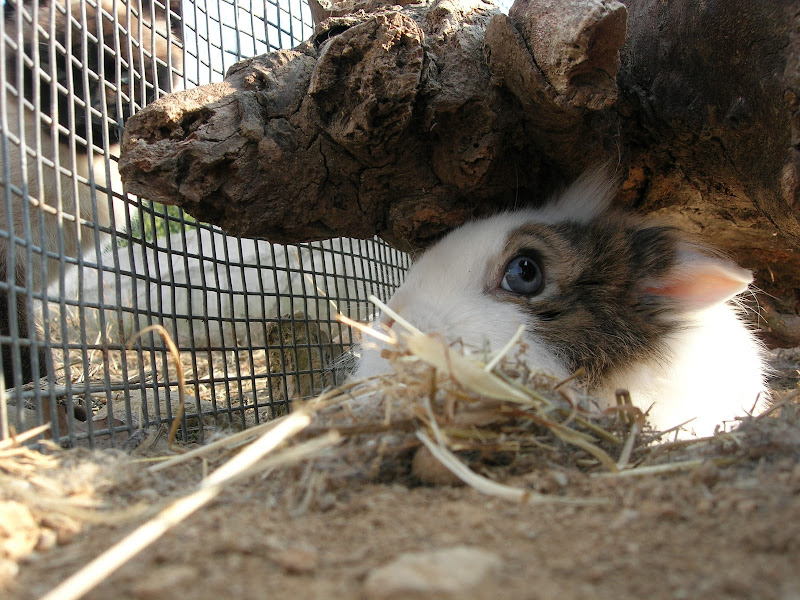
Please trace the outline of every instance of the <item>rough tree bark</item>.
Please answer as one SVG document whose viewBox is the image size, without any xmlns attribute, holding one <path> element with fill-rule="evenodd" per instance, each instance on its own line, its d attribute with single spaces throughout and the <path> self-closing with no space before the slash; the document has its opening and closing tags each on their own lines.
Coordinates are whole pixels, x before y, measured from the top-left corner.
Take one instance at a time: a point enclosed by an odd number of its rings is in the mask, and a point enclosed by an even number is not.
<svg viewBox="0 0 800 600">
<path fill-rule="evenodd" d="M 223 82 L 163 97 L 127 122 L 120 169 L 130 191 L 153 200 L 180 205 L 199 218 L 236 233 L 287 243 L 336 236 L 367 237 L 377 233 L 402 249 L 418 249 L 463 221 L 506 205 L 540 201 L 556 186 L 598 163 L 611 160 L 623 181 L 619 202 L 639 211 L 655 212 L 711 240 L 758 273 L 758 283 L 776 297 L 779 311 L 795 315 L 800 303 L 800 1 L 695 0 L 517 0 L 507 17 L 482 0 L 444 0 L 404 6 L 382 6 L 380 1 L 311 2 L 318 23 L 313 39 L 294 49 L 245 60 L 231 68 Z M 775 320 L 776 335 L 791 338 L 795 320 Z"/>
</svg>

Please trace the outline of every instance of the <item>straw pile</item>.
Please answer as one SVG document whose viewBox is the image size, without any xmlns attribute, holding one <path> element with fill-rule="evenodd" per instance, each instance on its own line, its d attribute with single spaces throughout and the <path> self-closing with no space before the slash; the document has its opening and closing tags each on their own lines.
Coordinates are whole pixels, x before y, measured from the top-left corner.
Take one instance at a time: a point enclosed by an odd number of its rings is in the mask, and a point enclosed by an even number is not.
<svg viewBox="0 0 800 600">
<path fill-rule="evenodd" d="M 191 450 L 172 445 L 173 457 L 157 457 L 147 471 L 147 477 L 166 477 L 177 468 L 196 470 L 199 481 L 194 490 L 162 506 L 156 515 L 44 598 L 77 598 L 164 533 L 216 497 L 234 482 L 256 477 L 281 481 L 278 493 L 295 499 L 297 512 L 312 508 L 324 492 L 358 481 L 394 481 L 401 479 L 431 483 L 463 482 L 483 492 L 517 502 L 550 502 L 589 504 L 609 501 L 603 498 L 573 497 L 506 485 L 503 480 L 511 475 L 550 465 L 578 469 L 600 476 L 632 476 L 694 469 L 702 465 L 726 465 L 767 452 L 781 442 L 800 452 L 800 433 L 796 390 L 777 402 L 769 412 L 784 418 L 771 419 L 769 413 L 749 420 L 740 430 L 700 440 L 663 442 L 671 432 L 655 432 L 647 427 L 644 414 L 621 392 L 617 408 L 600 412 L 595 401 L 570 385 L 532 371 L 518 359 L 520 348 L 519 336 L 485 362 L 435 336 L 423 334 L 393 314 L 401 332 L 383 353 L 395 368 L 393 375 L 352 382 L 298 406 L 293 413 Z M 31 452 L 18 445 L 1 448 L 0 471 L 11 472 L 8 466 L 14 454 Z M 765 429 L 766 420 L 776 424 Z"/>
</svg>

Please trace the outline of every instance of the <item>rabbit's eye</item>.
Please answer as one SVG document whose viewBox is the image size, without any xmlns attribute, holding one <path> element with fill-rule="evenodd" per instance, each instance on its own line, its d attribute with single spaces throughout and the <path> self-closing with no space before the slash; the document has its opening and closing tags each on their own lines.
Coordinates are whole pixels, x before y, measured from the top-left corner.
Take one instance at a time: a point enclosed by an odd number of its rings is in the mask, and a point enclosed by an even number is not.
<svg viewBox="0 0 800 600">
<path fill-rule="evenodd" d="M 544 279 L 542 270 L 537 260 L 528 255 L 522 255 L 514 258 L 510 261 L 506 267 L 504 276 L 501 282 L 501 287 L 506 290 L 520 295 L 533 296 L 538 294 L 544 289 Z"/>
</svg>

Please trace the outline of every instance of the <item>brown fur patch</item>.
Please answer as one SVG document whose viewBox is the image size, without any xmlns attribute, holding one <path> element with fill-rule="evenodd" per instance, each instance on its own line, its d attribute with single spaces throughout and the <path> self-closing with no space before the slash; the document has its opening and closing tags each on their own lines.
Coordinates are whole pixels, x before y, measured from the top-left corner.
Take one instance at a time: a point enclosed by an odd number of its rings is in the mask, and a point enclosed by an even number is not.
<svg viewBox="0 0 800 600">
<path fill-rule="evenodd" d="M 680 327 L 674 301 L 645 292 L 645 284 L 666 275 L 675 262 L 679 233 L 673 228 L 643 223 L 636 218 L 613 212 L 586 224 L 568 222 L 554 225 L 529 223 L 510 234 L 498 264 L 498 271 L 485 290 L 499 299 L 521 305 L 531 317 L 530 334 L 544 340 L 559 357 L 563 358 L 572 370 L 582 367 L 587 371 L 586 382 L 592 386 L 598 385 L 615 371 L 643 360 L 658 360 L 664 349 L 663 338 Z M 544 274 L 545 286 L 542 293 L 529 297 L 508 292 L 499 287 L 506 266 L 512 258 L 526 253 L 538 259 Z"/>
</svg>

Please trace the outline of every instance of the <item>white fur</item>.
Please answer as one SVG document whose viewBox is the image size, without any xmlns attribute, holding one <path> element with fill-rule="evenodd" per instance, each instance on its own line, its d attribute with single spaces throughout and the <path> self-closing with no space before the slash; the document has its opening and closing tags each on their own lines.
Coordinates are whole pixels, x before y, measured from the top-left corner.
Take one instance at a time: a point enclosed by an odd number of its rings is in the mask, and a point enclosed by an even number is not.
<svg viewBox="0 0 800 600">
<path fill-rule="evenodd" d="M 562 222 L 573 222 L 586 224 L 606 211 L 610 207 L 617 190 L 617 186 L 614 180 L 608 173 L 607 167 L 600 167 L 588 171 L 583 174 L 553 200 L 536 210 L 532 211 L 520 211 L 520 216 L 530 215 L 531 220 L 545 224 L 552 224 Z"/>
<path fill-rule="evenodd" d="M 483 221 L 471 222 L 452 232 L 438 244 L 420 257 L 407 274 L 406 280 L 389 302 L 388 306 L 423 331 L 440 333 L 448 340 L 459 341 L 476 350 L 488 347 L 497 351 L 512 337 L 520 325 L 526 324 L 527 318 L 517 306 L 508 303 L 498 302 L 484 293 L 484 286 L 493 265 L 487 258 L 499 254 L 509 230 L 518 227 L 528 213 L 505 213 Z M 532 344 L 526 356 L 529 363 L 560 377 L 569 375 L 566 370 L 542 345 Z M 388 371 L 389 364 L 380 358 L 380 349 L 366 344 L 356 375 L 365 376 Z"/>
<path fill-rule="evenodd" d="M 687 328 L 673 336 L 669 341 L 670 354 L 668 363 L 642 365 L 630 370 L 601 392 L 608 399 L 616 387 L 629 389 L 634 404 L 649 412 L 650 421 L 657 427 L 665 430 L 691 420 L 684 428 L 683 433 L 704 436 L 713 434 L 717 425 L 722 430 L 731 428 L 735 418 L 764 408 L 769 397 L 764 381 L 763 347 L 739 316 L 737 308 L 729 303 L 722 303 L 690 316 Z"/>
<path fill-rule="evenodd" d="M 261 240 L 245 240 L 202 229 L 193 229 L 155 240 L 155 245 L 112 248 L 103 253 L 100 262 L 102 275 L 92 264 L 68 273 L 63 298 L 68 304 L 68 324 L 75 327 L 74 336 L 79 336 L 82 328 L 92 338 L 107 331 L 113 340 L 125 340 L 152 322 L 163 322 L 179 345 L 195 347 L 258 345 L 266 344 L 266 322 L 287 315 L 300 313 L 326 327 L 338 310 L 354 319 L 364 318 L 370 311 L 364 298 L 370 293 L 379 293 L 379 285 L 370 272 L 371 258 L 367 243 L 345 238 L 319 243 L 286 247 Z M 84 308 L 79 311 L 74 305 L 81 297 L 90 298 L 105 309 Z M 118 298 L 121 307 L 137 307 L 139 312 L 115 310 Z M 385 268 L 392 270 L 400 265 L 393 264 Z M 51 289 L 52 296 L 58 295 L 58 289 Z"/>
<path fill-rule="evenodd" d="M 90 251 L 98 246 L 102 250 L 110 236 L 96 230 L 91 222 L 107 228 L 111 223 L 111 214 L 113 209 L 115 226 L 119 231 L 125 228 L 127 203 L 121 199 L 122 187 L 115 161 L 107 161 L 104 153 L 95 153 L 90 159 L 86 154 L 78 152 L 73 162 L 69 146 L 54 139 L 48 126 L 36 122 L 36 116 L 29 106 L 23 109 L 24 129 L 20 131 L 18 123 L 19 116 L 16 98 L 9 94 L 6 98 L 6 120 L 8 125 L 9 141 L 7 155 L 0 154 L 0 193 L 8 191 L 11 199 L 11 219 L 16 237 L 26 239 L 26 224 L 30 222 L 30 241 L 34 247 L 32 264 L 27 259 L 27 246 L 13 243 L 17 269 L 28 268 L 34 291 L 57 280 L 59 273 L 59 258 L 50 258 L 47 262 L 47 281 L 42 281 L 44 252 L 59 254 L 59 232 L 63 238 L 63 256 L 75 257 L 81 252 Z M 8 231 L 10 227 L 7 209 L 3 205 L 0 209 L 0 229 Z M 0 260 L 5 262 L 10 242 L 3 240 L 0 244 Z M 7 182 L 1 177 L 7 161 L 10 178 Z M 109 189 L 117 194 L 112 198 L 96 188 Z M 107 152 L 110 156 L 119 146 L 112 146 Z M 96 198 L 96 217 L 93 208 L 93 193 Z M 40 223 L 44 224 L 44 236 L 40 229 Z M 80 220 L 86 221 L 90 225 L 81 225 Z M 28 202 L 26 219 L 24 204 Z"/>
<path fill-rule="evenodd" d="M 536 334 L 536 327 L 549 326 L 539 322 L 530 327 L 529 318 L 517 304 L 505 302 L 486 291 L 509 233 L 527 222 L 550 224 L 567 221 L 586 223 L 606 210 L 613 189 L 607 178 L 593 174 L 582 178 L 557 201 L 539 209 L 500 214 L 481 221 L 469 223 L 454 231 L 420 257 L 408 272 L 406 280 L 389 302 L 389 306 L 423 331 L 440 333 L 450 342 L 460 341 L 470 348 L 500 350 L 522 323 L 528 326 L 524 340 L 529 347 L 524 359 L 530 366 L 560 378 L 569 376 L 568 368 Z M 761 345 L 741 319 L 737 308 L 728 298 L 744 290 L 751 279 L 749 272 L 721 259 L 721 278 L 730 278 L 729 293 L 723 290 L 724 298 L 706 298 L 702 284 L 699 292 L 705 305 L 699 309 L 689 300 L 680 331 L 667 339 L 667 359 L 657 363 L 643 362 L 630 368 L 596 392 L 607 406 L 612 406 L 615 388 L 628 388 L 635 404 L 645 410 L 652 405 L 650 420 L 657 429 L 664 430 L 693 419 L 683 434 L 710 435 L 721 422 L 742 415 L 767 398 Z M 366 342 L 355 376 L 362 377 L 389 371 L 389 363 L 380 356 L 380 347 Z M 685 275 L 706 267 L 707 263 L 687 254 L 683 268 L 676 270 L 678 284 Z"/>
</svg>

